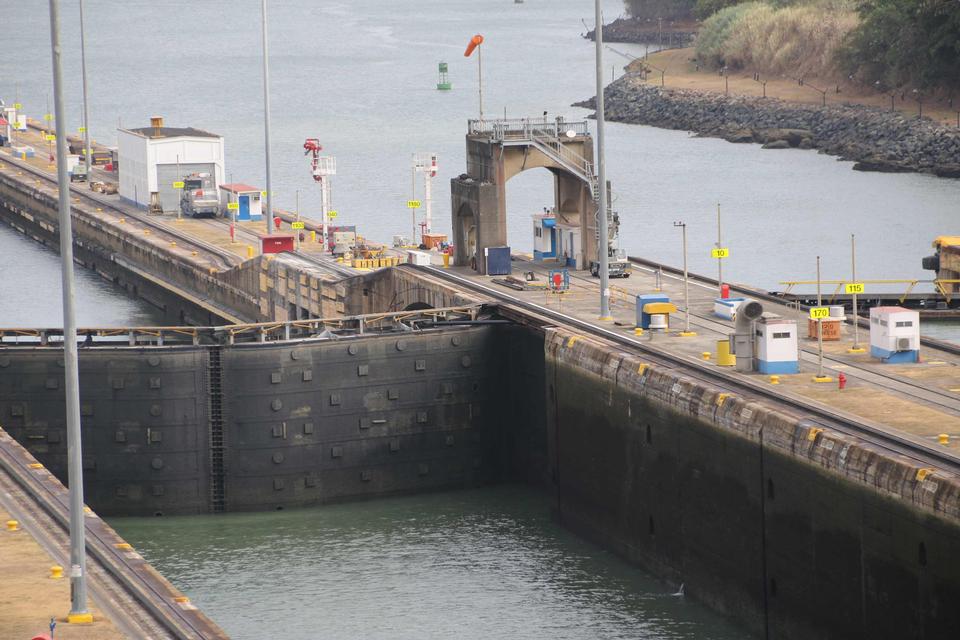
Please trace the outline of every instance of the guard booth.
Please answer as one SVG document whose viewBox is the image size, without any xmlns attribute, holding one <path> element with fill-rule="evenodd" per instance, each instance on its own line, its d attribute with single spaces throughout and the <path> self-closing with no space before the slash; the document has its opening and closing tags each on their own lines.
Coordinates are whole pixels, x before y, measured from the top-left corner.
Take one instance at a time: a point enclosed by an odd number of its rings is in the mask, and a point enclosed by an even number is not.
<svg viewBox="0 0 960 640">
<path fill-rule="evenodd" d="M 556 220 L 554 214 L 547 212 L 533 214 L 533 229 L 534 233 L 533 254 L 535 261 L 551 260 L 557 258 L 557 239 Z"/>
<path fill-rule="evenodd" d="M 756 348 L 758 364 L 757 368 L 760 373 L 769 374 L 790 374 L 799 373 L 798 350 L 798 333 L 796 320 L 784 318 L 774 313 L 765 312 L 755 324 L 756 338 L 757 343 Z"/>
<path fill-rule="evenodd" d="M 919 312 L 897 306 L 873 307 L 870 311 L 870 355 L 886 363 L 914 363 L 919 362 L 920 331 L 919 326 Z"/>
<path fill-rule="evenodd" d="M 231 209 L 236 211 L 236 221 L 262 220 L 262 210 L 261 189 L 242 183 L 232 183 L 219 186 L 223 196 L 221 200 L 223 217 L 231 217 Z M 235 208 L 230 207 L 230 203 L 237 203 Z"/>
</svg>

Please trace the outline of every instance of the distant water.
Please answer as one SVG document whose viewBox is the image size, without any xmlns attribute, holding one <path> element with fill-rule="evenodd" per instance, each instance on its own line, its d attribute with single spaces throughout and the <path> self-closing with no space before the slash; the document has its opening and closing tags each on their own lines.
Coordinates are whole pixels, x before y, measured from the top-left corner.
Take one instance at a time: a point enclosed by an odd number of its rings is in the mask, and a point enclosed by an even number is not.
<svg viewBox="0 0 960 640">
<path fill-rule="evenodd" d="M 664 585 L 629 567 L 605 551 L 580 540 L 551 521 L 545 495 L 527 487 L 503 486 L 494 488 L 389 499 L 283 512 L 159 518 L 113 518 L 110 523 L 148 560 L 224 628 L 234 640 L 338 638 L 343 640 L 393 638 L 568 640 L 620 639 L 627 640 L 730 640 L 750 637 L 695 602 L 671 595 L 679 585 Z"/>
</svg>

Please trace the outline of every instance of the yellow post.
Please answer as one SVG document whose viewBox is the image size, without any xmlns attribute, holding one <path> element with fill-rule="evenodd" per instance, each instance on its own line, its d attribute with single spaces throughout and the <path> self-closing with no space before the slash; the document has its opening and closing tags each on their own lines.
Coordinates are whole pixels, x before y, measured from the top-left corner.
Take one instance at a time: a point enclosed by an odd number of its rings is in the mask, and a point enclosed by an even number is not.
<svg viewBox="0 0 960 640">
<path fill-rule="evenodd" d="M 250 245 L 247 245 L 247 257 L 249 258 L 253 258 L 254 256 L 254 247 Z"/>
<path fill-rule="evenodd" d="M 938 435 L 938 443 L 942 445 L 947 446 L 949 443 L 949 435 L 945 433 L 942 433 Z"/>
<path fill-rule="evenodd" d="M 58 565 L 54 565 L 50 567 L 50 579 L 61 579 L 63 576 L 63 567 Z"/>
<path fill-rule="evenodd" d="M 729 340 L 718 340 L 716 350 L 717 354 L 716 361 L 718 366 L 736 366 L 736 356 L 730 353 L 730 347 Z"/>
<path fill-rule="evenodd" d="M 450 257 L 449 253 L 444 253 L 443 256 L 443 265 L 444 269 L 449 267 Z"/>
<path fill-rule="evenodd" d="M 19 522 L 16 520 L 7 520 L 6 523 L 6 527 L 8 531 L 17 531 L 19 528 Z"/>
<path fill-rule="evenodd" d="M 311 242 L 316 242 L 317 235 L 315 230 L 311 230 L 310 232 L 310 236 Z"/>
</svg>

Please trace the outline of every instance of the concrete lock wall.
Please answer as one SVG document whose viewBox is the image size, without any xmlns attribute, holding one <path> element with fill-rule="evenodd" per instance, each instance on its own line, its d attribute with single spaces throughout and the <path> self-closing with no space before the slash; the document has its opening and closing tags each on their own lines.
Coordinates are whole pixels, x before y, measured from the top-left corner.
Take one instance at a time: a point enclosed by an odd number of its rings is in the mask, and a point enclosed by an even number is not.
<svg viewBox="0 0 960 640">
<path fill-rule="evenodd" d="M 547 428 L 557 516 L 563 524 L 678 585 L 684 583 L 686 593 L 739 620 L 760 636 L 775 638 L 952 638 L 960 623 L 960 482 L 948 473 L 926 470 L 857 439 L 832 432 L 735 396 L 723 397 L 720 392 L 666 369 L 643 367 L 642 359 L 564 331 L 550 329 L 546 338 Z"/>
<path fill-rule="evenodd" d="M 208 347 L 92 348 L 80 350 L 84 467 L 88 501 L 99 513 L 111 514 L 191 513 L 224 510 L 261 509 L 473 484 L 497 478 L 503 465 L 499 432 L 508 428 L 496 399 L 506 392 L 496 363 L 500 351 L 493 326 L 457 328 L 346 339 Z M 0 348 L 0 424 L 61 479 L 66 477 L 62 355 L 53 348 Z"/>
</svg>

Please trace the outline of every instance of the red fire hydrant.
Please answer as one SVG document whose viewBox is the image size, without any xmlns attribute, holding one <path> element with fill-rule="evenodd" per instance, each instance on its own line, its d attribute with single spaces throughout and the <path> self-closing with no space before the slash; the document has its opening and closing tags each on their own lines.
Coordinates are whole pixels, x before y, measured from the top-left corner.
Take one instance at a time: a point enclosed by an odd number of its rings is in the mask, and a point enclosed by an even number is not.
<svg viewBox="0 0 960 640">
<path fill-rule="evenodd" d="M 843 372 L 840 372 L 838 376 L 838 386 L 839 390 L 841 390 L 845 389 L 847 379 Z"/>
<path fill-rule="evenodd" d="M 279 216 L 275 216 L 277 217 L 274 217 L 274 223 L 276 230 L 280 230 L 281 228 L 282 220 Z"/>
</svg>

